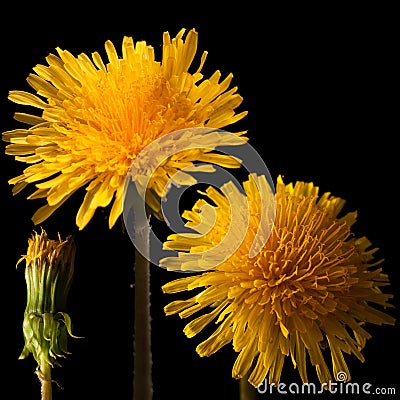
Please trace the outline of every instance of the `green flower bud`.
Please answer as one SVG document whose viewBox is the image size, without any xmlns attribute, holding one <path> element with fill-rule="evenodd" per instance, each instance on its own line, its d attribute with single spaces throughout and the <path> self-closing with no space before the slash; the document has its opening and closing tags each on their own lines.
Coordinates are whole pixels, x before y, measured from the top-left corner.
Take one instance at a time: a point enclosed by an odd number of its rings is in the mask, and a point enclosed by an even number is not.
<svg viewBox="0 0 400 400">
<path fill-rule="evenodd" d="M 72 321 L 66 310 L 67 298 L 74 272 L 75 245 L 72 237 L 68 236 L 66 240 L 50 240 L 44 230 L 39 234 L 35 232 L 29 240 L 27 254 L 22 256 L 17 265 L 22 261 L 26 261 L 25 276 L 27 291 L 27 303 L 24 315 L 23 332 L 25 344 L 19 359 L 23 359 L 32 354 L 38 365 L 36 372 L 43 386 L 44 382 L 51 387 L 50 369 L 56 365 L 60 365 L 58 358 L 64 358 L 68 354 L 67 345 L 68 336 L 75 337 L 72 333 Z"/>
</svg>

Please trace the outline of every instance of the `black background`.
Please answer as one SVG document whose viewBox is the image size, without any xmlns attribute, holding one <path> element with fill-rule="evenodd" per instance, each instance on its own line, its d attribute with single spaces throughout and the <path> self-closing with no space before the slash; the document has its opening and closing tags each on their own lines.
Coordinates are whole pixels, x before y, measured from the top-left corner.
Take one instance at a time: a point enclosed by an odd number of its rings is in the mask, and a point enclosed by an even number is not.
<svg viewBox="0 0 400 400">
<path fill-rule="evenodd" d="M 203 72 L 206 78 L 219 68 L 224 76 L 233 72 L 233 83 L 245 100 L 237 111 L 249 110 L 249 115 L 231 130 L 247 129 L 251 143 L 264 159 L 274 180 L 281 173 L 286 182 L 300 180 L 313 181 L 323 192 L 328 191 L 347 200 L 344 212 L 358 210 L 359 216 L 354 230 L 358 236 L 366 235 L 379 250 L 377 256 L 385 258 L 384 269 L 389 275 L 393 285 L 387 290 L 396 295 L 393 302 L 399 308 L 398 229 L 398 196 L 397 192 L 398 146 L 395 141 L 398 130 L 395 103 L 398 97 L 396 28 L 393 10 L 363 5 L 354 8 L 333 6 L 301 8 L 287 4 L 278 9 L 271 7 L 259 8 L 247 4 L 221 6 L 219 12 L 212 5 L 198 4 L 138 5 L 114 2 L 103 6 L 90 6 L 85 12 L 82 4 L 59 3 L 47 8 L 38 4 L 23 6 L 12 4 L 1 14 L 0 127 L 2 132 L 19 126 L 12 114 L 22 108 L 7 100 L 8 90 L 31 90 L 25 80 L 35 64 L 45 64 L 45 57 L 58 46 L 75 54 L 97 51 L 104 55 L 104 41 L 111 39 L 119 51 L 124 34 L 144 41 L 153 46 L 160 61 L 163 31 L 169 31 L 173 38 L 182 27 L 199 31 L 198 55 L 206 49 L 209 53 Z M 75 333 L 85 338 L 69 340 L 70 355 L 53 372 L 53 376 L 64 388 L 54 387 L 53 399 L 132 399 L 133 276 L 132 271 L 134 248 L 120 221 L 109 231 L 107 220 L 109 209 L 99 210 L 86 228 L 79 232 L 75 225 L 75 215 L 85 193 L 81 190 L 41 226 L 52 236 L 73 234 L 77 243 L 76 272 L 69 298 L 69 313 L 73 320 Z M 7 181 L 22 172 L 24 165 L 5 155 L 2 142 L 0 200 L 3 220 L 1 245 L 2 295 L 2 388 L 10 399 L 41 398 L 33 359 L 17 360 L 23 347 L 22 324 L 26 292 L 22 267 L 15 269 L 16 262 L 26 250 L 27 240 L 35 228 L 30 219 L 42 202 L 25 200 L 33 188 L 13 197 Z M 175 316 L 165 317 L 162 307 L 176 297 L 161 294 L 161 285 L 179 276 L 152 266 L 152 333 L 154 400 L 213 399 L 238 400 L 238 383 L 230 377 L 235 355 L 228 345 L 212 357 L 201 359 L 195 352 L 195 347 L 204 336 L 187 339 L 182 332 L 184 322 Z M 361 363 L 352 356 L 347 358 L 354 382 L 369 382 L 375 387 L 394 387 L 400 392 L 396 367 L 399 355 L 399 326 L 367 327 L 372 336 L 363 352 L 367 362 Z M 288 358 L 282 376 L 282 382 L 301 383 Z M 317 382 L 314 371 L 309 367 L 311 381 Z M 390 313 L 398 319 L 398 309 Z"/>
</svg>

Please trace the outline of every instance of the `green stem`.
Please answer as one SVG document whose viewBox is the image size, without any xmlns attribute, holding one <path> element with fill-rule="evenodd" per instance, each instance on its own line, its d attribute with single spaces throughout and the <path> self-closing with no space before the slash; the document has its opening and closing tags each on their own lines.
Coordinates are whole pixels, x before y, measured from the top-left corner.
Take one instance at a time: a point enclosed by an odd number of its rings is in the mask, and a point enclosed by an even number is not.
<svg viewBox="0 0 400 400">
<path fill-rule="evenodd" d="M 135 259 L 134 263 L 135 281 L 135 307 L 134 330 L 134 400 L 151 400 L 153 391 L 152 386 L 152 365 L 151 342 L 150 301 L 150 262 L 135 248 Z M 146 245 L 149 246 L 148 230 L 146 229 L 145 235 Z"/>
<path fill-rule="evenodd" d="M 52 398 L 52 388 L 51 371 L 51 367 L 47 362 L 43 362 L 41 366 L 40 365 L 40 370 L 38 374 L 40 382 L 41 382 L 41 400 L 51 400 Z"/>
<path fill-rule="evenodd" d="M 248 374 L 240 379 L 239 385 L 240 391 L 240 400 L 256 400 L 257 394 L 256 395 L 256 390 L 248 381 Z"/>
</svg>

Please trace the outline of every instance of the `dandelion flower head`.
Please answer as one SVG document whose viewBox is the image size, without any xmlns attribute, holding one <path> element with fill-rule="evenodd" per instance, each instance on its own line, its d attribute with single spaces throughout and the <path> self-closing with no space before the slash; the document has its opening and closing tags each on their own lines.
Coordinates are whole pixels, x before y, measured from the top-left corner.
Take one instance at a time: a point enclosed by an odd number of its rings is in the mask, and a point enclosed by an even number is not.
<svg viewBox="0 0 400 400">
<path fill-rule="evenodd" d="M 198 36 L 194 28 L 186 34 L 184 28 L 172 40 L 168 32 L 164 33 L 161 63 L 156 60 L 154 48 L 143 41 L 134 42 L 131 37 L 124 37 L 122 44 L 122 58 L 110 40 L 104 44 L 108 60 L 106 64 L 97 51 L 90 57 L 83 53 L 76 57 L 68 51 L 56 48 L 58 55 L 50 54 L 46 59 L 48 65 L 37 65 L 27 79 L 30 86 L 37 91 L 37 95 L 22 91 L 10 91 L 9 99 L 13 102 L 41 110 L 41 115 L 15 113 L 16 120 L 30 126 L 2 133 L 4 141 L 8 142 L 5 153 L 29 165 L 22 174 L 9 180 L 15 195 L 29 184 L 35 184 L 37 190 L 27 198 L 32 199 L 45 198 L 46 204 L 33 215 L 34 224 L 38 224 L 46 219 L 79 189 L 85 187 L 86 194 L 77 213 L 76 222 L 80 229 L 86 226 L 98 207 L 106 207 L 112 203 L 109 218 L 109 228 L 113 226 L 123 210 L 123 194 L 124 182 L 129 168 L 136 157 L 146 145 L 168 133 L 185 128 L 200 127 L 222 128 L 243 118 L 247 112 L 235 113 L 242 100 L 235 87 L 230 88 L 232 73 L 221 80 L 221 73 L 217 70 L 207 79 L 203 79 L 202 70 L 208 52 L 202 54 L 197 70 L 192 73 L 188 71 L 197 53 Z M 238 162 L 226 155 L 216 154 L 209 150 L 196 150 L 192 149 L 174 156 L 164 162 L 150 182 L 148 207 L 158 212 L 158 205 L 164 184 L 176 171 L 197 161 L 232 166 Z M 238 132 L 237 137 L 245 133 Z"/>
<path fill-rule="evenodd" d="M 285 185 L 281 176 L 277 179 L 276 194 L 276 216 L 269 239 L 255 258 L 249 258 L 249 251 L 257 231 L 261 213 L 259 193 L 255 182 L 265 177 L 252 177 L 243 184 L 249 205 L 251 218 L 245 238 L 237 250 L 226 260 L 208 271 L 171 281 L 163 286 L 164 293 L 195 291 L 195 295 L 187 299 L 173 301 L 165 307 L 166 315 L 176 314 L 185 319 L 196 313 L 202 313 L 185 326 L 184 333 L 190 338 L 210 328 L 210 336 L 195 348 L 200 356 L 210 356 L 227 344 L 232 344 L 234 351 L 238 353 L 232 369 L 232 376 L 237 379 L 249 374 L 249 382 L 257 388 L 267 377 L 270 383 L 279 383 L 285 359 L 289 357 L 304 383 L 308 382 L 307 363 L 311 362 L 321 383 L 327 383 L 340 372 L 345 372 L 350 380 L 350 373 L 344 355 L 353 355 L 363 362 L 362 350 L 371 335 L 365 329 L 367 324 L 394 324 L 394 319 L 384 311 L 392 295 L 383 293 L 381 287 L 389 284 L 388 276 L 382 272 L 381 261 L 374 258 L 376 250 L 366 237 L 355 237 L 352 228 L 357 216 L 355 211 L 340 217 L 345 201 L 328 193 L 319 196 L 317 187 L 312 183 L 300 182 Z M 193 209 L 183 214 L 189 227 L 195 230 L 201 221 L 201 210 L 206 202 L 214 209 L 217 216 L 213 228 L 200 237 L 172 234 L 165 243 L 166 247 L 179 251 L 178 256 L 164 258 L 163 266 L 177 270 L 177 264 L 186 262 L 190 253 L 196 254 L 214 246 L 222 240 L 226 232 L 229 217 L 229 204 L 217 189 L 211 187 L 206 191 L 207 199 L 199 199 Z M 211 329 L 213 320 L 217 328 Z"/>
</svg>

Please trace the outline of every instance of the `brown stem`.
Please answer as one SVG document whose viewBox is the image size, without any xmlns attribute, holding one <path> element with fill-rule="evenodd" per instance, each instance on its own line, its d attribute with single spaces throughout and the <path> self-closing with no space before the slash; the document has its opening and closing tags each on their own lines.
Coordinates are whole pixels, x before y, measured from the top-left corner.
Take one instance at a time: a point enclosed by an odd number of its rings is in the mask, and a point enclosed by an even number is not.
<svg viewBox="0 0 400 400">
<path fill-rule="evenodd" d="M 240 391 L 240 400 L 255 400 L 257 395 L 256 393 L 256 389 L 248 382 L 248 374 L 240 379 L 239 385 Z"/>
<path fill-rule="evenodd" d="M 51 367 L 47 362 L 43 362 L 38 373 L 39 378 L 41 385 L 41 399 L 44 400 L 51 400 L 52 398 L 52 390 L 51 371 Z"/>
<path fill-rule="evenodd" d="M 152 364 L 151 341 L 150 294 L 150 262 L 135 248 L 135 260 L 134 264 L 135 280 L 135 302 L 134 335 L 134 400 L 152 400 Z M 147 236 L 147 245 L 149 245 L 149 240 Z"/>
</svg>

